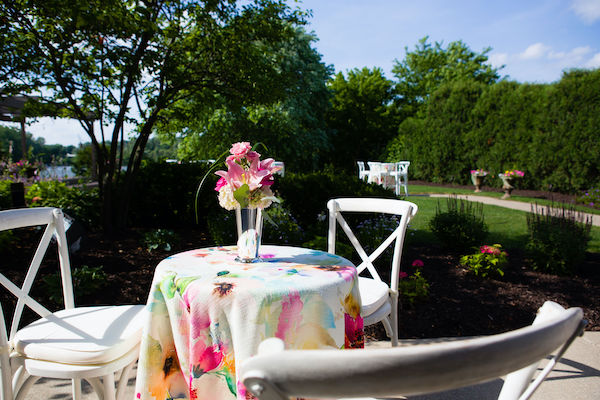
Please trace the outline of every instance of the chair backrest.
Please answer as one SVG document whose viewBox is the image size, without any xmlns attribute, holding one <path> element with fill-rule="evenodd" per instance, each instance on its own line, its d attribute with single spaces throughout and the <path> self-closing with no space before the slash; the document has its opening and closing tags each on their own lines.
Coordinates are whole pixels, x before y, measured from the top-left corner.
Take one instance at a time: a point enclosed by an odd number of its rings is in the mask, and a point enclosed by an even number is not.
<svg viewBox="0 0 600 400">
<path fill-rule="evenodd" d="M 453 389 L 493 379 L 540 361 L 560 347 L 554 359 L 560 358 L 568 346 L 583 330 L 585 324 L 581 308 L 561 309 L 561 311 L 541 323 L 513 331 L 492 336 L 381 349 L 325 350 L 283 350 L 283 343 L 277 339 L 269 339 L 261 344 L 259 355 L 246 360 L 241 367 L 241 376 L 246 389 L 261 400 L 280 400 L 292 397 L 322 398 L 359 397 L 386 397 L 421 394 Z M 513 392 L 511 399 L 527 399 L 551 371 L 544 369 L 526 391 L 525 386 Z"/>
<path fill-rule="evenodd" d="M 367 163 L 371 172 L 379 173 L 380 172 L 382 167 L 380 162 L 373 162 L 369 161 Z"/>
<path fill-rule="evenodd" d="M 365 165 L 363 161 L 357 161 L 357 165 L 359 170 L 359 174 L 365 172 Z"/>
<path fill-rule="evenodd" d="M 12 339 L 19 327 L 22 314 L 25 305 L 42 317 L 48 316 L 51 312 L 34 299 L 30 297 L 29 293 L 38 272 L 41 263 L 53 236 L 55 237 L 57 244 L 65 309 L 74 308 L 74 299 L 68 251 L 68 246 L 66 237 L 63 213 L 60 209 L 48 207 L 41 208 L 29 208 L 0 211 L 0 231 L 36 226 L 46 226 L 21 287 L 18 286 L 0 272 L 0 283 L 10 292 L 17 297 L 17 301 L 8 338 Z"/>
<path fill-rule="evenodd" d="M 391 276 L 390 289 L 397 292 L 401 258 L 405 234 L 409 222 L 416 214 L 419 207 L 415 204 L 407 201 L 390 199 L 366 198 L 342 198 L 330 200 L 327 205 L 329 212 L 328 247 L 328 252 L 335 254 L 336 236 L 336 227 L 338 223 L 356 250 L 362 261 L 357 267 L 358 274 L 367 269 L 373 279 L 382 281 L 373 263 L 390 245 L 394 242 L 394 251 L 391 268 Z M 367 255 L 363 247 L 344 218 L 341 212 L 354 212 L 388 214 L 395 215 L 400 217 L 398 226 L 379 246 L 371 255 Z"/>
<path fill-rule="evenodd" d="M 405 175 L 408 173 L 408 169 L 410 165 L 410 162 L 408 161 L 403 161 L 396 163 L 398 171 L 400 174 Z"/>
</svg>

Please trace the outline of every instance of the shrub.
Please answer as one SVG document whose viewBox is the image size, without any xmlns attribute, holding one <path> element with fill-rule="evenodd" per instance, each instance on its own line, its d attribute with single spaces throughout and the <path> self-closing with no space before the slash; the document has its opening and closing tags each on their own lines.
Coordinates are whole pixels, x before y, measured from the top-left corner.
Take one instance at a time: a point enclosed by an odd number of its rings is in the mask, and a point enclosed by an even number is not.
<svg viewBox="0 0 600 400">
<path fill-rule="evenodd" d="M 486 277 L 500 277 L 504 276 L 504 269 L 508 264 L 508 254 L 504 251 L 502 251 L 500 244 L 495 244 L 491 246 L 485 245 L 480 247 L 476 253 L 461 257 L 460 262 L 463 265 L 472 273 L 477 276 Z"/>
<path fill-rule="evenodd" d="M 3 209 L 9 209 L 12 205 L 12 201 L 10 184 L 13 183 L 9 180 L 0 180 L 0 210 Z"/>
<path fill-rule="evenodd" d="M 577 199 L 577 202 L 582 204 L 596 209 L 600 209 L 600 188 L 592 188 L 582 193 Z"/>
<path fill-rule="evenodd" d="M 107 285 L 107 276 L 102 266 L 96 267 L 90 267 L 84 265 L 80 268 L 75 268 L 72 272 L 72 278 L 74 295 L 76 299 L 81 296 L 89 295 L 95 293 Z M 48 299 L 57 305 L 62 303 L 63 295 L 60 274 L 58 272 L 45 276 L 42 280 L 45 292 L 48 296 Z"/>
<path fill-rule="evenodd" d="M 417 301 L 427 298 L 429 293 L 428 291 L 429 285 L 419 269 L 425 264 L 420 260 L 414 260 L 412 266 L 417 269 L 411 274 L 401 271 L 399 275 L 399 280 L 398 287 L 400 298 L 408 302 L 412 306 Z"/>
<path fill-rule="evenodd" d="M 180 241 L 180 237 L 176 233 L 171 230 L 165 229 L 158 229 L 145 233 L 143 237 L 143 242 L 148 251 L 151 252 L 154 250 L 159 249 L 165 251 L 171 251 L 176 245 Z"/>
<path fill-rule="evenodd" d="M 26 195 L 26 202 L 34 207 L 55 207 L 60 208 L 66 213 L 85 225 L 89 228 L 98 226 L 100 221 L 100 213 L 101 209 L 98 189 L 94 188 L 78 187 L 68 187 L 65 183 L 57 181 L 42 181 L 32 184 L 27 190 Z"/>
<path fill-rule="evenodd" d="M 163 228 L 186 227 L 195 226 L 195 218 L 194 205 L 196 189 L 207 168 L 206 164 L 196 163 L 176 164 L 160 162 L 145 162 L 140 169 L 133 184 L 134 188 L 128 216 L 130 225 L 138 227 Z M 215 213 L 219 208 L 217 201 L 217 194 L 213 189 L 215 183 L 207 184 L 201 195 L 199 210 L 201 224 L 205 224 L 207 217 Z M 217 175 L 209 177 L 216 182 Z"/>
<path fill-rule="evenodd" d="M 488 232 L 488 228 L 484 221 L 483 210 L 483 205 L 479 203 L 475 203 L 461 200 L 459 202 L 455 195 L 447 199 L 447 209 L 442 211 L 439 201 L 436 209 L 436 213 L 429 223 L 430 229 L 442 244 L 447 249 L 459 252 L 465 251 L 483 242 Z"/>
<path fill-rule="evenodd" d="M 558 208 L 547 206 L 539 210 L 537 204 L 527 216 L 527 223 L 529 234 L 529 238 L 526 248 L 532 265 L 534 269 L 553 274 L 562 275 L 568 275 L 574 273 L 577 266 L 584 260 L 586 248 L 590 239 L 591 219 L 578 212 L 571 206 L 563 204 Z"/>
</svg>

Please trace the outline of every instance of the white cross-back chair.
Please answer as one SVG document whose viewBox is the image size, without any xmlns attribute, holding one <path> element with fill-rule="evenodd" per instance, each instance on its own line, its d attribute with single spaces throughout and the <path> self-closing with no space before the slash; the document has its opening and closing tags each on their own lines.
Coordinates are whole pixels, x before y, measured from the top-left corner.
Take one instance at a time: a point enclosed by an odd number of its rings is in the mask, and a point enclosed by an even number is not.
<svg viewBox="0 0 600 400">
<path fill-rule="evenodd" d="M 393 346 L 397 346 L 398 338 L 398 283 L 404 239 L 408 223 L 416 214 L 418 209 L 417 205 L 407 201 L 388 199 L 366 198 L 341 198 L 330 200 L 327 205 L 329 211 L 328 252 L 335 254 L 336 238 L 336 227 L 338 223 L 354 247 L 362 262 L 357 266 L 357 270 L 360 275 L 366 269 L 371 277 L 359 276 L 358 280 L 361 299 L 361 315 L 365 326 L 371 325 L 382 322 L 391 341 Z M 398 226 L 379 246 L 371 255 L 367 254 L 343 216 L 342 212 L 351 212 L 372 213 L 394 215 L 400 217 Z M 382 280 L 373 263 L 392 243 L 394 250 L 392 261 L 390 268 L 390 282 L 386 283 Z"/>
<path fill-rule="evenodd" d="M 72 379 L 74 400 L 81 399 L 81 379 L 87 380 L 101 399 L 110 400 L 123 398 L 129 374 L 138 358 L 144 315 L 144 306 L 138 305 L 75 307 L 63 213 L 60 209 L 47 207 L 0 211 L 0 231 L 35 226 L 46 226 L 23 283 L 20 287 L 0 273 L 0 283 L 17 298 L 16 305 L 9 331 L 7 332 L 3 313 L 0 305 L 0 365 L 2 372 L 3 400 L 25 399 L 27 392 L 40 377 L 66 379 Z M 28 295 L 53 235 L 57 243 L 64 302 L 64 309 L 52 312 Z M 20 327 L 21 317 L 25 305 L 42 317 L 24 327 Z M 115 373 L 120 372 L 119 385 L 115 389 Z M 6 265 L 11 260 L 1 260 L 0 264 Z"/>
<path fill-rule="evenodd" d="M 406 196 L 408 196 L 408 169 L 410 165 L 410 161 L 402 161 L 394 164 L 395 166 L 394 170 L 390 172 L 390 176 L 394 177 L 395 187 L 395 193 L 398 197 L 400 194 L 400 189 L 402 188 Z"/>
<path fill-rule="evenodd" d="M 365 163 L 362 161 L 357 161 L 358 171 L 358 175 L 359 179 L 369 181 L 369 174 L 370 172 L 367 168 L 366 170 Z"/>
<path fill-rule="evenodd" d="M 260 400 L 284 400 L 292 397 L 307 398 L 336 398 L 395 397 L 431 393 L 453 389 L 491 380 L 507 375 L 498 398 L 502 400 L 528 399 L 548 375 L 574 339 L 582 333 L 585 325 L 581 308 L 571 308 L 566 310 L 556 303 L 546 302 L 541 308 L 534 322 L 531 326 L 500 334 L 475 338 L 446 341 L 442 339 L 427 343 L 412 344 L 393 348 L 334 350 L 284 350 L 284 344 L 280 339 L 272 338 L 261 343 L 258 355 L 246 360 L 241 367 L 242 381 L 247 390 Z M 555 354 L 532 381 L 539 362 L 551 354 Z"/>
</svg>

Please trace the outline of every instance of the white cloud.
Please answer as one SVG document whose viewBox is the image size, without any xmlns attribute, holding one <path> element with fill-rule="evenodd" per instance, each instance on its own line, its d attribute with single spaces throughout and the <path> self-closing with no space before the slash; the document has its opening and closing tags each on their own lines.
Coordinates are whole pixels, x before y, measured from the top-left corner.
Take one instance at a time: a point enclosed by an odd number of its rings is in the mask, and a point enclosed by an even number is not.
<svg viewBox="0 0 600 400">
<path fill-rule="evenodd" d="M 592 49 L 588 46 L 582 46 L 574 48 L 568 52 L 558 52 L 550 51 L 548 54 L 548 58 L 558 60 L 564 60 L 572 63 L 581 61 L 588 54 L 592 52 Z"/>
<path fill-rule="evenodd" d="M 599 68 L 600 66 L 600 53 L 596 53 L 584 66 L 587 68 Z"/>
<path fill-rule="evenodd" d="M 550 47 L 538 42 L 530 46 L 518 56 L 523 59 L 538 59 L 543 57 L 547 52 L 551 50 Z"/>
<path fill-rule="evenodd" d="M 591 24 L 600 18 L 600 0 L 573 0 L 572 2 L 571 9 L 573 9 L 576 15 L 582 19 L 586 24 Z"/>
<path fill-rule="evenodd" d="M 508 58 L 508 54 L 506 53 L 494 53 L 489 55 L 488 60 L 489 64 L 493 65 L 492 66 L 497 68 L 506 65 Z"/>
</svg>

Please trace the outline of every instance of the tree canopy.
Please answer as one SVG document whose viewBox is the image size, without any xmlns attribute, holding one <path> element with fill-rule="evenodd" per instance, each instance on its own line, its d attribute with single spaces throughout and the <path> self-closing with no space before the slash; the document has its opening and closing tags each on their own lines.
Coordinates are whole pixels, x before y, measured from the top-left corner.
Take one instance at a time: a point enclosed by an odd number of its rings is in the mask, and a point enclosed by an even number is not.
<svg viewBox="0 0 600 400">
<path fill-rule="evenodd" d="M 423 37 L 411 52 L 406 48 L 406 55 L 403 61 L 396 60 L 392 71 L 397 79 L 396 92 L 399 96 L 398 103 L 406 117 L 424 112 L 423 106 L 432 93 L 443 84 L 459 80 L 471 80 L 486 84 L 495 83 L 500 77 L 498 73 L 500 68 L 495 68 L 486 63 L 488 59 L 487 54 L 492 48 L 486 48 L 481 53 L 473 52 L 463 41 L 456 41 L 449 43 L 445 49 L 442 43 L 436 41 L 433 45 L 428 42 L 428 37 Z"/>
<path fill-rule="evenodd" d="M 128 205 L 132 194 L 129 188 L 142 159 L 145 146 L 158 121 L 165 117 L 165 111 L 174 104 L 192 96 L 209 103 L 217 97 L 226 98 L 233 102 L 240 100 L 275 98 L 285 93 L 286 72 L 270 49 L 295 34 L 292 25 L 303 23 L 301 13 L 290 10 L 283 0 L 262 0 L 238 2 L 231 0 L 200 1 L 192 0 L 69 0 L 16 0 L 0 3 L 0 47 L 0 82 L 4 93 L 37 94 L 43 107 L 55 110 L 56 115 L 66 115 L 77 118 L 90 138 L 98 159 L 99 182 L 103 200 L 104 228 L 110 230 L 125 225 Z M 129 134 L 135 143 L 129 160 L 122 160 L 125 121 L 133 123 L 136 128 Z M 127 166 L 127 172 L 122 183 L 119 172 L 122 164 Z M 100 133 L 94 132 L 94 121 L 100 121 Z"/>
<path fill-rule="evenodd" d="M 323 64 L 321 57 L 311 45 L 316 37 L 297 27 L 292 29 L 293 35 L 270 48 L 271 57 L 278 59 L 282 74 L 290 79 L 281 82 L 285 95 L 274 100 L 265 98 L 261 102 L 254 99 L 245 102 L 233 101 L 219 95 L 212 103 L 205 102 L 202 97 L 192 96 L 179 102 L 171 108 L 169 118 L 159 124 L 160 137 L 172 140 L 177 137 L 181 139 L 178 149 L 178 157 L 184 160 L 213 159 L 228 149 L 233 142 L 240 141 L 263 142 L 268 148 L 269 156 L 286 162 L 286 169 L 297 170 L 313 170 L 318 166 L 321 153 L 330 147 L 323 116 L 328 106 L 329 92 L 325 84 L 331 73 L 331 68 Z"/>
<path fill-rule="evenodd" d="M 333 151 L 330 157 L 335 166 L 350 171 L 356 171 L 356 160 L 377 160 L 388 142 L 394 137 L 397 131 L 398 120 L 396 110 L 393 104 L 394 97 L 393 82 L 385 78 L 381 69 L 377 68 L 370 69 L 364 68 L 347 71 L 347 76 L 340 72 L 329 83 L 329 87 L 332 92 L 331 108 L 327 115 L 328 126 L 333 130 L 332 139 Z"/>
</svg>

